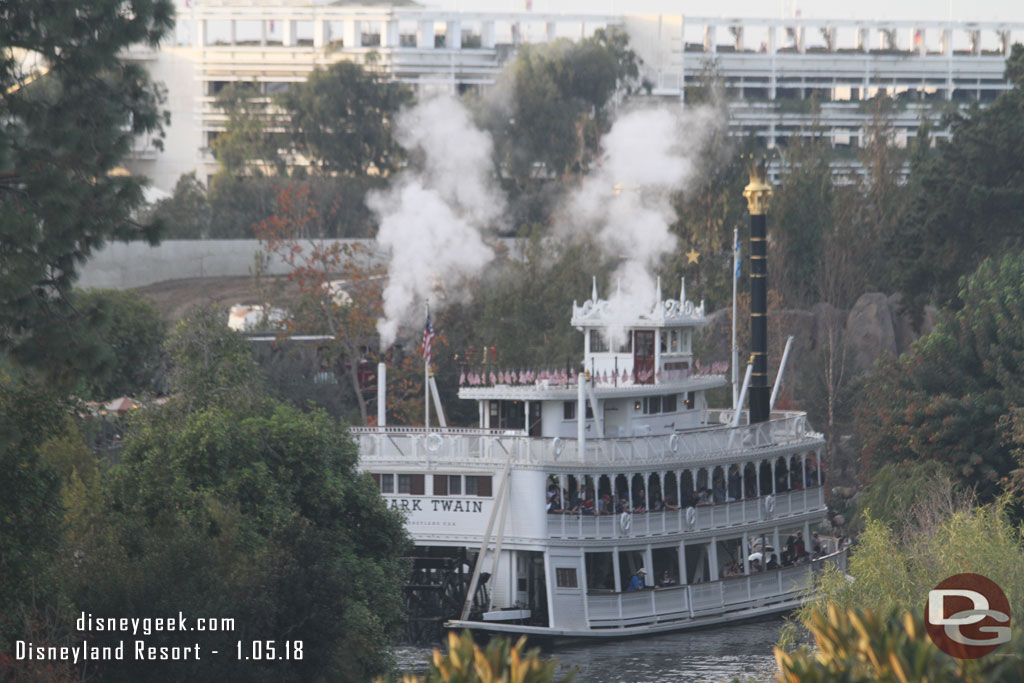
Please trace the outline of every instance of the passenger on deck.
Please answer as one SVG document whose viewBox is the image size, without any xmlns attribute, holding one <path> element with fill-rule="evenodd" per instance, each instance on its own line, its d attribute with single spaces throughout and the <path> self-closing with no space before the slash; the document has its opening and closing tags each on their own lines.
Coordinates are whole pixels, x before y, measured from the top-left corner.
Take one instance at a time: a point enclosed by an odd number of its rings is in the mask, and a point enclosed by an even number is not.
<svg viewBox="0 0 1024 683">
<path fill-rule="evenodd" d="M 597 509 L 595 514 L 599 515 L 610 514 L 613 512 L 613 503 L 609 494 L 605 493 L 600 496 L 597 505 Z"/>
<path fill-rule="evenodd" d="M 646 572 L 642 566 L 631 578 L 625 592 L 641 591 L 645 589 L 645 578 Z"/>
<path fill-rule="evenodd" d="M 698 496 L 697 505 L 707 505 L 711 504 L 711 494 L 709 489 L 705 488 L 699 491 Z"/>
<path fill-rule="evenodd" d="M 794 546 L 793 557 L 794 561 L 800 561 L 804 559 L 807 553 L 802 531 L 798 531 Z"/>
<path fill-rule="evenodd" d="M 592 494 L 589 490 L 585 490 L 584 499 L 581 506 L 581 511 L 583 515 L 595 515 L 595 503 Z"/>
<path fill-rule="evenodd" d="M 670 493 L 664 500 L 664 505 L 666 509 L 674 511 L 679 510 L 680 506 L 675 503 L 675 499 L 674 495 Z"/>
<path fill-rule="evenodd" d="M 660 585 L 664 587 L 667 586 L 675 585 L 675 581 L 670 575 L 669 571 L 665 570 L 662 577 Z"/>
<path fill-rule="evenodd" d="M 821 541 L 817 532 L 813 532 L 811 546 L 814 560 L 815 559 L 824 554 L 823 549 L 823 545 Z"/>
<path fill-rule="evenodd" d="M 742 481 L 739 473 L 739 469 L 735 464 L 730 469 L 728 487 L 728 492 L 729 500 L 732 501 L 740 500 L 742 497 Z"/>
<path fill-rule="evenodd" d="M 774 553 L 772 553 L 769 558 L 769 559 L 765 569 L 770 570 L 778 569 L 779 565 L 777 559 L 777 555 Z"/>
<path fill-rule="evenodd" d="M 656 493 L 652 493 L 652 497 L 651 512 L 659 512 L 664 510 L 664 504 L 660 496 Z"/>
</svg>

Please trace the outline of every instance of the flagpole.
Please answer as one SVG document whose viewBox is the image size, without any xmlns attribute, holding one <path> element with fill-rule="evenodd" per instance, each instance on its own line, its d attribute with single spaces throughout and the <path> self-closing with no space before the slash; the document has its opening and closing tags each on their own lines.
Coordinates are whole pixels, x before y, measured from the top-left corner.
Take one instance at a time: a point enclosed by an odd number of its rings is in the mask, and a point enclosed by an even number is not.
<svg viewBox="0 0 1024 683">
<path fill-rule="evenodd" d="M 428 434 L 430 426 L 430 394 L 429 371 L 429 363 L 426 346 L 432 341 L 424 339 L 425 348 L 424 349 L 424 379 L 425 401 L 425 427 Z M 430 324 L 429 300 L 426 304 L 426 310 L 427 324 Z"/>
<path fill-rule="evenodd" d="M 734 261 L 733 276 L 732 319 L 732 379 L 733 411 L 738 410 L 737 401 L 738 403 L 738 358 L 737 335 L 737 288 L 739 269 L 739 255 L 738 228 L 734 228 Z"/>
</svg>

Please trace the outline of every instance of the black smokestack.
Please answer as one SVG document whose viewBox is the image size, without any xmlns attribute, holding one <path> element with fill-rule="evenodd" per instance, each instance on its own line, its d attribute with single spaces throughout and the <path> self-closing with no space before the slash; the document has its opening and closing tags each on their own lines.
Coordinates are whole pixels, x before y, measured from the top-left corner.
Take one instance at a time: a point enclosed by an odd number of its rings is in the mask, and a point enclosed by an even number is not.
<svg viewBox="0 0 1024 683">
<path fill-rule="evenodd" d="M 751 345 L 753 365 L 749 390 L 750 424 L 767 421 L 770 416 L 770 388 L 768 380 L 767 333 L 767 258 L 766 221 L 771 189 L 766 180 L 766 159 L 757 164 L 751 157 L 749 166 L 750 180 L 744 191 L 750 215 L 751 241 Z"/>
</svg>

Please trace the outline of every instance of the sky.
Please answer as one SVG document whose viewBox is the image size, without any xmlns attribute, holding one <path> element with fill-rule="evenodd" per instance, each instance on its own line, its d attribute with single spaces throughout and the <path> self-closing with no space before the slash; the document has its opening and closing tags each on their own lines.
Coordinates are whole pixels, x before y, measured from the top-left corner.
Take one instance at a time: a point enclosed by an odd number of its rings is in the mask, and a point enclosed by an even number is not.
<svg viewBox="0 0 1024 683">
<path fill-rule="evenodd" d="M 694 16 L 727 17 L 769 17 L 794 16 L 794 10 L 799 10 L 801 16 L 808 18 L 869 19 L 920 19 L 941 20 L 950 17 L 957 20 L 1000 21 L 1024 21 L 1024 1 L 1020 0 L 862 0 L 853 3 L 848 0 L 772 0 L 762 1 L 748 0 L 419 0 L 422 4 L 433 7 L 466 11 L 522 11 L 530 1 L 534 12 L 586 13 L 683 14 Z"/>
</svg>

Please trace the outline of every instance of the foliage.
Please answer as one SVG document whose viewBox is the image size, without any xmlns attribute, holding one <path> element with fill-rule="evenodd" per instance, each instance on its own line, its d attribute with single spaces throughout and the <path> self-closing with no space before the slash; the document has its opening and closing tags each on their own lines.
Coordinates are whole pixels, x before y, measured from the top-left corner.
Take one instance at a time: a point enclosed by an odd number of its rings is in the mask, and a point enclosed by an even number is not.
<svg viewBox="0 0 1024 683">
<path fill-rule="evenodd" d="M 806 624 L 814 638 L 816 651 L 806 646 L 791 654 L 777 647 L 774 653 L 780 670 L 777 675 L 777 681 L 791 683 L 814 683 L 820 681 L 867 682 L 948 681 L 979 683 L 996 680 L 1019 680 L 1024 674 L 1024 665 L 1019 657 L 985 657 L 973 660 L 958 660 L 942 652 L 927 636 L 922 607 L 906 612 L 900 617 L 884 617 L 870 610 L 858 609 L 842 610 L 831 604 L 825 610 L 812 612 Z"/>
<path fill-rule="evenodd" d="M 259 92 L 260 84 L 254 81 L 248 82 L 229 83 L 217 95 L 215 105 L 226 115 L 225 130 L 217 135 L 211 144 L 213 153 L 219 164 L 218 176 L 234 178 L 249 175 L 269 175 L 283 171 L 283 161 L 279 154 L 277 137 L 269 132 L 274 123 L 266 99 L 261 97 Z M 220 177 L 214 177 L 214 184 L 220 181 Z"/>
<path fill-rule="evenodd" d="M 954 304 L 959 277 L 973 271 L 983 260 L 1020 247 L 1024 220 L 1019 208 L 1024 200 L 1024 172 L 1018 162 L 1024 152 L 1024 87 L 1020 81 L 1024 60 L 1024 50 L 1015 48 L 1007 62 L 1007 77 L 1015 83 L 1014 89 L 1003 94 L 983 110 L 976 106 L 966 113 L 956 113 L 950 117 L 951 139 L 938 141 L 936 150 L 925 159 L 918 159 L 909 180 L 907 208 L 895 231 L 885 241 L 885 250 L 895 260 L 891 269 L 895 285 L 908 296 L 908 302 L 917 313 L 933 297 L 941 304 Z"/>
<path fill-rule="evenodd" d="M 167 0 L 85 0 L 73 3 L 20 2 L 6 5 L 0 40 L 6 51 L 0 66 L 0 176 L 0 349 L 54 376 L 72 380 L 75 371 L 89 366 L 93 337 L 79 333 L 82 318 L 68 299 L 80 264 L 109 240 L 156 239 L 159 226 L 139 224 L 132 213 L 143 204 L 142 180 L 114 171 L 129 150 L 136 135 L 153 134 L 158 145 L 163 117 L 160 107 L 161 97 L 142 64 L 121 59 L 122 51 L 139 42 L 155 47 L 173 26 L 173 5 Z"/>
<path fill-rule="evenodd" d="M 65 590 L 75 609 L 102 615 L 148 617 L 157 614 L 234 618 L 236 630 L 204 638 L 203 647 L 232 652 L 237 640 L 303 641 L 304 657 L 288 665 L 238 662 L 233 658 L 162 664 L 132 661 L 103 663 L 103 676 L 127 680 L 170 680 L 218 678 L 253 681 L 308 680 L 364 680 L 388 668 L 387 644 L 402 619 L 401 592 L 407 539 L 400 514 L 387 509 L 372 478 L 356 473 L 357 449 L 342 427 L 321 411 L 301 412 L 262 396 L 246 346 L 210 309 L 200 309 L 180 324 L 169 345 L 178 364 L 173 377 L 184 391 L 163 407 L 134 411 L 127 426 L 121 465 L 102 478 L 98 510 L 69 504 L 71 532 L 58 571 L 65 579 Z M 147 636 L 148 646 L 190 645 L 171 632 Z M 104 645 L 118 634 L 96 633 L 91 644 Z M 69 501 L 75 493 L 74 485 L 65 488 Z"/>
<path fill-rule="evenodd" d="M 1024 344 L 1024 253 L 1008 253 L 999 260 L 986 260 L 972 276 L 962 279 L 957 312 L 942 312 L 932 333 L 916 341 L 908 355 L 883 361 L 867 385 L 865 397 L 858 409 L 858 427 L 864 443 L 864 458 L 869 474 L 889 462 L 934 460 L 949 464 L 957 480 L 976 489 L 983 499 L 989 499 L 1004 487 L 1016 464 L 999 426 L 1014 406 L 1024 405 L 1024 372 L 1020 360 Z"/>
<path fill-rule="evenodd" d="M 166 227 L 165 237 L 172 239 L 205 239 L 212 236 L 211 229 L 212 218 L 210 203 L 207 198 L 206 188 L 197 178 L 194 171 L 180 177 L 176 183 L 172 196 L 158 201 L 152 209 L 153 217 L 160 220 Z"/>
<path fill-rule="evenodd" d="M 778 286 L 789 303 L 799 305 L 806 305 L 815 302 L 823 237 L 833 225 L 833 181 L 826 141 L 813 131 L 814 135 L 808 139 L 799 138 L 787 147 L 784 169 L 771 201 L 771 259 L 773 273 L 779 278 Z"/>
<path fill-rule="evenodd" d="M 76 291 L 72 300 L 79 310 L 96 311 L 95 333 L 103 343 L 102 361 L 83 379 L 81 395 L 87 399 L 104 400 L 126 395 L 132 396 L 155 391 L 162 372 L 162 347 L 164 340 L 166 325 L 155 306 L 147 299 L 133 291 L 103 290 L 90 290 L 86 292 Z"/>
<path fill-rule="evenodd" d="M 923 606 L 927 599 L 927 593 L 945 578 L 960 573 L 977 573 L 994 579 L 1008 596 L 1012 614 L 1020 614 L 1024 606 L 1024 532 L 1010 521 L 1006 501 L 978 507 L 949 500 L 935 499 L 918 505 L 902 521 L 902 528 L 898 533 L 866 511 L 864 530 L 849 556 L 848 571 L 852 581 L 837 570 L 823 574 L 820 580 L 818 598 L 804 606 L 798 613 L 799 620 L 806 623 L 813 612 L 822 612 L 827 604 L 842 610 L 856 608 L 868 609 L 880 614 L 900 613 Z"/>
<path fill-rule="evenodd" d="M 250 351 L 241 335 L 227 327 L 223 312 L 211 306 L 195 308 L 178 322 L 167 339 L 166 348 L 173 365 L 169 378 L 172 389 L 180 393 L 183 404 L 190 409 L 201 408 L 214 403 L 223 404 L 234 401 L 249 402 L 260 395 L 261 378 Z"/>
<path fill-rule="evenodd" d="M 555 681 L 557 662 L 553 660 L 545 662 L 541 660 L 539 649 L 525 651 L 526 637 L 521 637 L 513 646 L 507 638 L 492 638 L 483 649 L 474 642 L 472 635 L 467 631 L 460 635 L 453 632 L 448 633 L 448 651 L 445 655 L 438 649 L 434 649 L 430 670 L 423 678 L 406 674 L 399 680 L 403 683 L 550 683 Z M 557 679 L 560 683 L 568 683 L 574 677 L 571 675 Z M 378 683 L 383 683 L 384 679 L 378 679 Z M 397 679 L 389 678 L 392 682 Z"/>
<path fill-rule="evenodd" d="M 599 148 L 600 135 L 608 128 L 608 108 L 614 102 L 638 90 L 640 59 L 628 45 L 628 36 L 622 31 L 600 29 L 591 37 L 576 42 L 560 39 L 544 44 L 526 44 L 520 47 L 514 61 L 504 73 L 504 81 L 483 103 L 479 122 L 493 136 L 499 177 L 507 179 L 513 200 L 522 192 L 533 193 L 549 179 L 586 172 Z M 536 216 L 518 216 L 512 223 L 517 226 L 528 220 L 541 218 Z"/>
<path fill-rule="evenodd" d="M 857 504 L 858 512 L 852 523 L 853 530 L 860 531 L 869 517 L 891 527 L 898 536 L 904 533 L 904 524 L 913 518 L 914 510 L 934 499 L 936 496 L 957 495 L 951 482 L 949 469 L 946 464 L 934 461 L 908 463 L 889 463 L 873 474 L 861 494 Z"/>
<path fill-rule="evenodd" d="M 277 103 L 287 115 L 287 137 L 293 153 L 309 161 L 311 168 L 324 175 L 364 175 L 370 173 L 386 175 L 395 169 L 401 158 L 401 149 L 394 139 L 392 128 L 397 111 L 412 101 L 412 94 L 406 85 L 385 79 L 382 74 L 348 61 L 340 61 L 327 68 L 314 70 L 305 82 L 294 85 L 277 99 Z"/>
<path fill-rule="evenodd" d="M 40 454 L 39 449 L 49 435 L 59 430 L 63 422 L 62 410 L 66 405 L 54 395 L 34 385 L 0 376 L 0 491 L 4 492 L 0 497 L 0 640 L 9 651 L 7 639 L 21 636 L 11 631 L 14 615 L 36 595 L 47 597 L 52 589 L 48 582 L 47 570 L 57 551 L 60 539 L 62 511 L 60 496 L 61 485 L 59 476 Z"/>
</svg>

